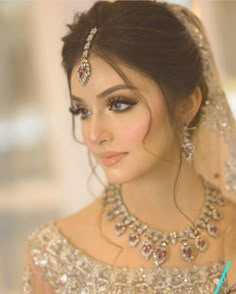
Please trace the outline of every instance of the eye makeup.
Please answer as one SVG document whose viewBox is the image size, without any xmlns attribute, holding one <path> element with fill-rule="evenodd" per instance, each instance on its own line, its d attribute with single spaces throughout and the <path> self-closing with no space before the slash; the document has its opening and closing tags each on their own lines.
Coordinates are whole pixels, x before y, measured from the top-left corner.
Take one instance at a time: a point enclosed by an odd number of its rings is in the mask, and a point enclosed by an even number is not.
<svg viewBox="0 0 236 294">
<path fill-rule="evenodd" d="M 112 97 L 106 99 L 105 104 L 108 108 L 109 106 L 109 111 L 120 112 L 124 112 L 128 110 L 133 106 L 138 103 L 137 101 L 129 98 L 126 98 L 120 95 Z M 72 106 L 69 109 L 69 110 L 72 114 L 73 115 L 81 115 L 81 118 L 82 120 L 87 118 L 87 116 L 83 116 L 84 112 L 84 111 L 88 110 L 83 106 L 82 108 L 82 104 L 78 104 L 80 105 L 76 105 L 76 107 Z M 115 108 L 112 106 L 119 106 L 122 105 L 126 105 L 126 107 L 121 109 L 120 107 L 115 107 Z"/>
</svg>

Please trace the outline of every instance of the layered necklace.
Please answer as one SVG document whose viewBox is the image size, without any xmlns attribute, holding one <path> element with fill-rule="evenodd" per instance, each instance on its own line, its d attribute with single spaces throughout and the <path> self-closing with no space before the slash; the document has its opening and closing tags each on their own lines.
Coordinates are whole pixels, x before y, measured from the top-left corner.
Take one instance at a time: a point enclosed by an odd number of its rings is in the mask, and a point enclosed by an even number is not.
<svg viewBox="0 0 236 294">
<path fill-rule="evenodd" d="M 194 224 L 179 232 L 162 232 L 152 228 L 143 222 L 137 217 L 132 214 L 124 204 L 120 191 L 120 185 L 109 184 L 106 188 L 102 202 L 105 207 L 106 205 L 105 216 L 108 221 L 112 221 L 115 220 L 114 228 L 116 236 L 121 236 L 127 232 L 128 243 L 132 247 L 140 246 L 141 253 L 145 259 L 152 259 L 155 265 L 158 267 L 166 261 L 169 257 L 170 244 L 175 245 L 179 242 L 181 243 L 180 250 L 180 255 L 186 262 L 190 263 L 194 258 L 197 250 L 201 253 L 207 249 L 207 242 L 201 235 L 204 230 L 207 232 L 210 237 L 216 238 L 219 234 L 219 232 L 215 222 L 221 220 L 223 215 L 218 208 L 224 205 L 224 199 L 219 189 L 199 175 L 204 186 L 205 196 L 204 204 L 198 217 Z"/>
</svg>

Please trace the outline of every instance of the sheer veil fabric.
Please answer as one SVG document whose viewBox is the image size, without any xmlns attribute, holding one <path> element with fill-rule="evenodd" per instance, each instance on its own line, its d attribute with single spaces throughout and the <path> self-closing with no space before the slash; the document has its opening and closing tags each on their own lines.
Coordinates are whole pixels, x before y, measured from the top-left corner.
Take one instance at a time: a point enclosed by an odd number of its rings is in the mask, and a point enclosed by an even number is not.
<svg viewBox="0 0 236 294">
<path fill-rule="evenodd" d="M 222 189 L 226 196 L 236 203 L 236 122 L 224 91 L 221 79 L 217 69 L 213 54 L 206 31 L 197 17 L 192 17 L 181 5 L 173 4 L 168 4 L 169 8 L 185 26 L 187 30 L 191 35 L 199 49 L 202 57 L 204 72 L 204 77 L 206 78 L 208 89 L 208 94 L 207 99 L 202 116 L 200 120 L 200 124 L 193 139 L 196 150 L 193 164 L 197 171 Z"/>
<path fill-rule="evenodd" d="M 194 144 L 195 150 L 193 164 L 197 172 L 217 186 L 221 190 L 223 195 L 233 203 L 236 204 L 236 122 L 224 91 L 222 82 L 214 59 L 214 55 L 210 45 L 208 36 L 202 24 L 197 17 L 190 14 L 188 10 L 177 4 L 168 4 L 169 10 L 173 12 L 176 16 L 184 25 L 187 31 L 193 38 L 201 53 L 203 63 L 204 73 L 208 88 L 208 94 L 206 103 L 203 107 L 203 111 L 198 128 L 192 139 Z M 236 293 L 236 217 L 233 217 L 233 221 L 228 226 L 224 233 L 224 257 L 225 263 L 230 260 L 231 264 L 227 276 L 228 282 L 234 289 L 231 293 Z"/>
</svg>

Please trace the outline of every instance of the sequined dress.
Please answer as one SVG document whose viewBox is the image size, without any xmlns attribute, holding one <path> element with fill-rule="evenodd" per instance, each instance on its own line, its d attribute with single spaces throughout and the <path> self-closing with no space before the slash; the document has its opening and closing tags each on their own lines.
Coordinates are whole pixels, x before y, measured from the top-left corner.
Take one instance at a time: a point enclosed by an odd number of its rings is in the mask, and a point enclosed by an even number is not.
<svg viewBox="0 0 236 294">
<path fill-rule="evenodd" d="M 224 260 L 212 263 L 201 265 L 194 265 L 191 269 L 169 268 L 171 269 L 153 268 L 142 268 L 114 267 L 101 261 L 99 261 L 87 255 L 81 250 L 72 246 L 69 242 L 58 230 L 54 222 L 50 222 L 33 232 L 28 240 L 29 253 L 31 262 L 26 263 L 24 271 L 22 289 L 22 294 L 37 294 L 39 293 L 46 294 L 52 293 L 63 294 L 147 294 L 152 293 L 159 294 L 175 293 L 198 294 L 202 293 L 206 294 L 214 292 L 224 268 Z M 225 279 L 219 293 L 228 293 L 226 280 Z"/>
</svg>

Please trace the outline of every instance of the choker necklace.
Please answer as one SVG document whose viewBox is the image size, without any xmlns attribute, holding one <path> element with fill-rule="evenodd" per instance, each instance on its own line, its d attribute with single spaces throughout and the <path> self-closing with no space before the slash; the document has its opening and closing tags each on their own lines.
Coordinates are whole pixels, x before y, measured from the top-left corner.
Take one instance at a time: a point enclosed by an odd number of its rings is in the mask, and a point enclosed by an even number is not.
<svg viewBox="0 0 236 294">
<path fill-rule="evenodd" d="M 219 211 L 218 207 L 223 206 L 225 202 L 220 190 L 215 186 L 209 182 L 208 182 L 200 175 L 205 191 L 205 200 L 200 215 L 194 223 L 194 224 L 179 232 L 162 232 L 154 229 L 149 226 L 130 213 L 128 209 L 125 205 L 121 196 L 120 189 L 120 185 L 110 184 L 106 188 L 102 201 L 103 205 L 109 207 L 106 211 L 106 218 L 109 222 L 116 218 L 119 218 L 114 227 L 116 235 L 119 236 L 123 235 L 127 230 L 129 231 L 128 242 L 131 247 L 137 247 L 140 242 L 141 244 L 141 253 L 144 257 L 146 259 L 152 258 L 157 268 L 169 258 L 169 244 L 175 245 L 179 241 L 181 245 L 180 253 L 182 257 L 186 262 L 190 263 L 195 258 L 196 249 L 200 252 L 205 251 L 207 247 L 207 242 L 201 236 L 201 232 L 205 229 L 209 236 L 216 238 L 219 234 L 218 229 L 214 222 L 222 219 L 223 214 Z"/>
</svg>

